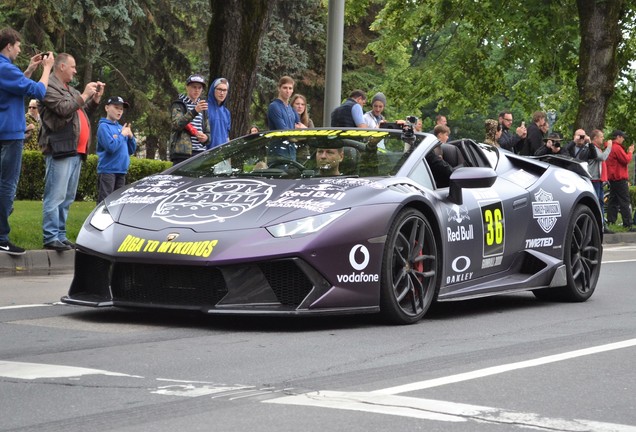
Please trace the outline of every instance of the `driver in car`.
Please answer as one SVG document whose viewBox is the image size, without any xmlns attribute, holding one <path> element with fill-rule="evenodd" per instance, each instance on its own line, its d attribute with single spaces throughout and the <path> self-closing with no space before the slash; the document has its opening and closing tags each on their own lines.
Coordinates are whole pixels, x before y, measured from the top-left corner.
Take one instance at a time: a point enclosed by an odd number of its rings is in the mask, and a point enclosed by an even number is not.
<svg viewBox="0 0 636 432">
<path fill-rule="evenodd" d="M 316 153 L 316 163 L 321 176 L 338 176 L 342 174 L 339 171 L 339 166 L 344 158 L 344 152 L 342 148 L 317 148 Z"/>
</svg>

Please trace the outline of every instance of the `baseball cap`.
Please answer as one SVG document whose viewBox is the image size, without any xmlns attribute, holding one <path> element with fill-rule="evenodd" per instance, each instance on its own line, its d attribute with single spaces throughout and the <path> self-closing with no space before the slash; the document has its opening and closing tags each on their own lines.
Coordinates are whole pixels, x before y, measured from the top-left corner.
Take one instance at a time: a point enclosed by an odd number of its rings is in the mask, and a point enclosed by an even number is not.
<svg viewBox="0 0 636 432">
<path fill-rule="evenodd" d="M 106 105 L 112 105 L 110 104 L 117 105 L 123 105 L 124 108 L 129 108 L 129 104 L 122 98 L 118 96 L 114 96 L 112 97 L 111 97 L 107 100 Z"/>
<path fill-rule="evenodd" d="M 626 138 L 627 138 L 627 136 L 624 131 L 619 130 L 615 130 L 611 133 L 611 137 L 614 138 L 618 136 L 620 136 Z"/>
<path fill-rule="evenodd" d="M 192 83 L 199 83 L 203 85 L 205 88 L 206 84 L 205 79 L 199 74 L 193 74 L 188 77 L 186 81 L 186 85 L 188 85 Z"/>
</svg>

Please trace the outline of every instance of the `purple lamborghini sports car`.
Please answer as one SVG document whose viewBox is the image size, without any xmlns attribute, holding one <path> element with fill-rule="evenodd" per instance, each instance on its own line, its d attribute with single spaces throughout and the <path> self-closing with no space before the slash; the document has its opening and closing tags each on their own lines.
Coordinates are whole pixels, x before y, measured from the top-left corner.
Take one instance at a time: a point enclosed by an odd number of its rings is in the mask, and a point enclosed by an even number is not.
<svg viewBox="0 0 636 432">
<path fill-rule="evenodd" d="M 420 321 L 434 301 L 450 301 L 529 290 L 539 298 L 579 302 L 587 300 L 594 291 L 601 267 L 602 237 L 600 208 L 583 165 L 556 155 L 544 160 L 517 156 L 494 147 L 464 139 L 442 144 L 431 135 L 414 133 L 409 122 L 401 129 L 303 129 L 266 132 L 242 137 L 119 190 L 100 203 L 86 221 L 77 239 L 74 279 L 64 303 L 96 307 L 157 308 L 198 310 L 210 314 L 310 315 L 315 314 L 381 313 L 388 322 L 406 324 Z"/>
</svg>

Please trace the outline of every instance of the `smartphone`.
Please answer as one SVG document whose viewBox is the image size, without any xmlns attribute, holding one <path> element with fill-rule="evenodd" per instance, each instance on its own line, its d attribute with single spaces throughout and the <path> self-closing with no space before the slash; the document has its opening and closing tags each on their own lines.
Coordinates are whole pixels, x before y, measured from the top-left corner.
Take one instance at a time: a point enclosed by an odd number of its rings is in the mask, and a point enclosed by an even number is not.
<svg viewBox="0 0 636 432">
<path fill-rule="evenodd" d="M 48 56 L 48 52 L 44 52 L 42 53 L 41 54 L 41 59 L 43 60 L 47 58 Z"/>
<path fill-rule="evenodd" d="M 525 127 L 525 121 L 522 121 L 521 123 L 521 127 Z"/>
<path fill-rule="evenodd" d="M 101 84 L 97 84 L 96 88 L 96 92 L 100 92 L 102 88 Z"/>
</svg>

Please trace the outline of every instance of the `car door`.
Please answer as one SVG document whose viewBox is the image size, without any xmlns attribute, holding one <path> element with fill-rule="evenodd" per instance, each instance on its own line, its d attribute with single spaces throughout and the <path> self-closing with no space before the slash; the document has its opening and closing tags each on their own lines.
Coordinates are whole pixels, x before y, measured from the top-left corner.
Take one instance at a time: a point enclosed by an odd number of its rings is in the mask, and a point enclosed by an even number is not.
<svg viewBox="0 0 636 432">
<path fill-rule="evenodd" d="M 472 291 L 476 295 L 489 291 L 488 281 L 499 278 L 511 269 L 515 259 L 523 250 L 528 221 L 532 219 L 532 204 L 526 189 L 507 178 L 498 176 L 491 187 L 467 187 L 462 190 L 461 203 L 451 200 L 445 189 L 439 190 L 441 201 L 442 245 L 444 253 L 443 268 L 443 277 L 440 288 L 440 296 L 469 295 Z M 471 141 L 464 140 L 456 144 L 462 152 L 465 166 L 495 169 L 497 165 L 497 151 L 485 154 L 479 146 Z"/>
</svg>

